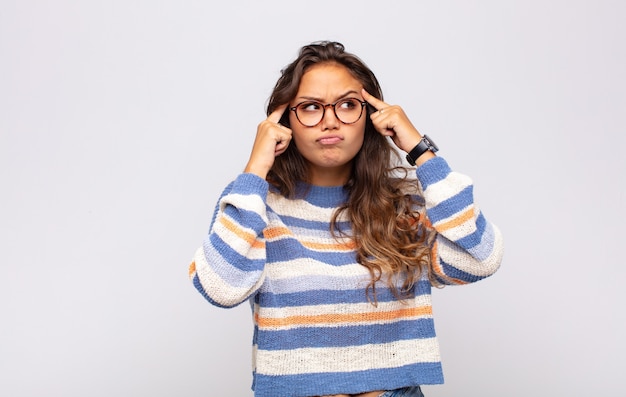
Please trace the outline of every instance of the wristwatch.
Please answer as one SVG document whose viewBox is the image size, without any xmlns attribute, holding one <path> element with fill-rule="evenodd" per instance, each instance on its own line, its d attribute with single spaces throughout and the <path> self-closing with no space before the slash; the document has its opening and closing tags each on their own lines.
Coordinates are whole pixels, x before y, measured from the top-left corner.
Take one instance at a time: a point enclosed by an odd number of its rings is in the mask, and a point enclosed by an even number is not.
<svg viewBox="0 0 626 397">
<path fill-rule="evenodd" d="M 434 153 L 438 151 L 438 147 L 427 135 L 423 135 L 419 143 L 407 154 L 406 159 L 410 165 L 415 166 L 415 161 L 424 153 L 429 150 Z"/>
</svg>

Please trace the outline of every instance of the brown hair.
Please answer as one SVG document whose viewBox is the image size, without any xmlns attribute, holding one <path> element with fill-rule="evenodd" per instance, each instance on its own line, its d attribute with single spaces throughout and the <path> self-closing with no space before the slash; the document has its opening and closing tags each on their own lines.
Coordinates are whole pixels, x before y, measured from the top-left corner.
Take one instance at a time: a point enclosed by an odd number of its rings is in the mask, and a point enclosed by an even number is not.
<svg viewBox="0 0 626 397">
<path fill-rule="evenodd" d="M 387 283 L 394 295 L 399 298 L 405 297 L 424 272 L 433 284 L 437 284 L 432 272 L 430 258 L 432 234 L 421 219 L 420 210 L 422 206 L 415 197 L 407 192 L 416 182 L 407 180 L 407 169 L 393 164 L 393 159 L 398 164 L 399 157 L 386 138 L 376 131 L 369 116 L 371 109 L 367 112 L 363 145 L 353 160 L 353 166 L 350 178 L 344 187 L 348 192 L 348 200 L 335 212 L 331 222 L 331 230 L 335 235 L 346 234 L 339 229 L 337 220 L 342 211 L 347 211 L 352 229 L 352 235 L 357 247 L 357 261 L 370 271 L 371 281 L 366 290 L 369 299 L 371 293 L 376 303 L 376 284 L 385 273 Z M 268 102 L 267 115 L 271 114 L 277 107 L 292 100 L 296 96 L 302 76 L 312 66 L 324 63 L 333 63 L 345 66 L 370 94 L 382 100 L 382 90 L 373 72 L 356 56 L 345 51 L 342 43 L 323 41 L 302 47 L 297 58 L 282 71 Z M 286 197 L 296 196 L 296 182 L 307 181 L 308 172 L 307 163 L 294 145 L 289 145 L 286 151 L 277 158 L 266 179 Z M 289 126 L 288 110 L 281 119 L 282 124 Z"/>
</svg>

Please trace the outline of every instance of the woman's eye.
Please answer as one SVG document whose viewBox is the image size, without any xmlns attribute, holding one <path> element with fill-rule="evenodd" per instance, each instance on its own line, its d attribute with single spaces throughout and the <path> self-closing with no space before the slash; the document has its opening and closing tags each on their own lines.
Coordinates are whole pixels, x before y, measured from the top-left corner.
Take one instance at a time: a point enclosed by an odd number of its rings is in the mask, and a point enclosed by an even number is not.
<svg viewBox="0 0 626 397">
<path fill-rule="evenodd" d="M 342 101 L 339 105 L 340 108 L 350 110 L 348 109 L 353 109 L 357 107 L 358 103 L 357 101 L 353 99 L 349 99 L 349 100 Z"/>
<path fill-rule="evenodd" d="M 305 111 L 310 112 L 318 111 L 321 107 L 320 104 L 312 102 L 310 103 L 305 103 L 300 106 L 301 110 Z"/>
</svg>

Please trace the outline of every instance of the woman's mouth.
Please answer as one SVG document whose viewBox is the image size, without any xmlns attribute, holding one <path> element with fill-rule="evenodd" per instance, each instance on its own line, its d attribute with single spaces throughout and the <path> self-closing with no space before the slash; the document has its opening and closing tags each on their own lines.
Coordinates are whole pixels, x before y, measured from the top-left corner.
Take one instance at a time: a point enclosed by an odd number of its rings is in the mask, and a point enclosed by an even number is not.
<svg viewBox="0 0 626 397">
<path fill-rule="evenodd" d="M 318 139 L 318 142 L 323 145 L 333 145 L 338 143 L 342 141 L 342 138 L 338 136 L 334 135 L 330 136 L 328 136 L 322 137 Z"/>
</svg>

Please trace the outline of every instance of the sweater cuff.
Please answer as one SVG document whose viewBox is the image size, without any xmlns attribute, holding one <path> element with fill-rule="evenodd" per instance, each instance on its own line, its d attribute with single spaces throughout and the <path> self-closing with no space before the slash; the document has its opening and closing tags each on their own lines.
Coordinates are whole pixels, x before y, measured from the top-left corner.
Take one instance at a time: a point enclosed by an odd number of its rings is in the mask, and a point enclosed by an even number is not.
<svg viewBox="0 0 626 397">
<path fill-rule="evenodd" d="M 231 193 L 235 193 L 244 195 L 248 195 L 255 194 L 260 196 L 264 201 L 267 197 L 269 185 L 267 181 L 257 175 L 250 173 L 240 173 L 237 177 L 233 183 Z"/>
<path fill-rule="evenodd" d="M 416 168 L 416 174 L 423 190 L 426 190 L 428 186 L 446 178 L 448 174 L 452 171 L 447 162 L 442 157 L 438 156 L 423 163 L 423 164 Z"/>
</svg>

